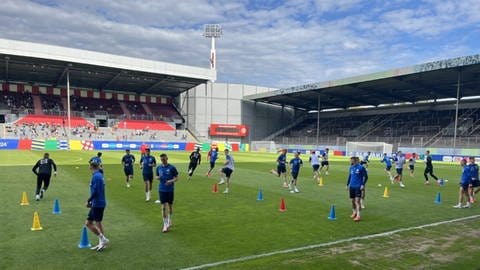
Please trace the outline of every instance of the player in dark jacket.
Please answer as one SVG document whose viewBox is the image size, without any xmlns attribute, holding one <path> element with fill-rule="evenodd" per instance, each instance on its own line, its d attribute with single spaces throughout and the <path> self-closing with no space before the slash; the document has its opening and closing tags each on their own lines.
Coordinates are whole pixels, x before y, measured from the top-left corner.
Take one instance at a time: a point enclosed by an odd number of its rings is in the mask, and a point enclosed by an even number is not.
<svg viewBox="0 0 480 270">
<path fill-rule="evenodd" d="M 38 201 L 43 198 L 45 193 L 49 186 L 53 167 L 55 177 L 57 173 L 57 167 L 54 161 L 49 158 L 49 153 L 45 153 L 43 159 L 38 160 L 32 169 L 33 173 L 37 175 L 36 198 L 37 202 Z M 43 188 L 42 186 L 43 183 Z"/>
</svg>

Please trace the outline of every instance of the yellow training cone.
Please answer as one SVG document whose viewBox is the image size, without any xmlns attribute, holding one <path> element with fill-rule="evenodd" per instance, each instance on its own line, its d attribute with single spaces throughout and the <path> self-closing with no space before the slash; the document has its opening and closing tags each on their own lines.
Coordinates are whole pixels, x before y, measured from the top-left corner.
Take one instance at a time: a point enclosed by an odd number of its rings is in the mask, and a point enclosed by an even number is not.
<svg viewBox="0 0 480 270">
<path fill-rule="evenodd" d="M 42 226 L 41 228 L 39 217 L 37 212 L 35 210 L 34 214 L 33 223 L 31 230 L 34 231 L 43 230 Z"/>
<path fill-rule="evenodd" d="M 324 186 L 324 182 L 323 177 L 320 176 L 319 180 L 319 184 L 318 185 L 320 186 Z"/>
<path fill-rule="evenodd" d="M 29 205 L 29 204 L 26 192 L 24 191 L 22 195 L 21 203 L 20 205 L 22 206 Z"/>
<path fill-rule="evenodd" d="M 388 198 L 389 196 L 388 186 L 387 188 L 386 186 L 384 192 L 383 196 L 384 198 Z"/>
</svg>

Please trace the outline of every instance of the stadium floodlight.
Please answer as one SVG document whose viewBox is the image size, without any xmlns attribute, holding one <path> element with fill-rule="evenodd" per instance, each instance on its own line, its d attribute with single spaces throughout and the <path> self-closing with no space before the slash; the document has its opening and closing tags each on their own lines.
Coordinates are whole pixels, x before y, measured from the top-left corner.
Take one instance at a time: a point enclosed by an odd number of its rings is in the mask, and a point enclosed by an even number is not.
<svg viewBox="0 0 480 270">
<path fill-rule="evenodd" d="M 216 38 L 220 38 L 222 36 L 223 32 L 221 25 L 217 24 L 206 24 L 204 27 L 204 36 L 211 39 L 211 43 L 210 64 L 210 68 L 214 70 L 216 69 L 216 57 L 215 44 L 215 40 Z"/>
</svg>

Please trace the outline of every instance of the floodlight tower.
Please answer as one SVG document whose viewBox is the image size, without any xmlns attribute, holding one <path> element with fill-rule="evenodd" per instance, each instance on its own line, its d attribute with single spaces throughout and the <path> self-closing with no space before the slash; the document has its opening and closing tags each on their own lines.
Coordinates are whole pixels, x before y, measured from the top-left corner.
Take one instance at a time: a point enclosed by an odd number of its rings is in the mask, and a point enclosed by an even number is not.
<svg viewBox="0 0 480 270">
<path fill-rule="evenodd" d="M 216 69 L 216 58 L 215 43 L 215 39 L 221 37 L 223 32 L 222 29 L 221 25 L 217 24 L 206 24 L 204 27 L 204 36 L 207 38 L 211 38 L 211 43 L 210 64 L 210 68 L 214 70 Z"/>
</svg>

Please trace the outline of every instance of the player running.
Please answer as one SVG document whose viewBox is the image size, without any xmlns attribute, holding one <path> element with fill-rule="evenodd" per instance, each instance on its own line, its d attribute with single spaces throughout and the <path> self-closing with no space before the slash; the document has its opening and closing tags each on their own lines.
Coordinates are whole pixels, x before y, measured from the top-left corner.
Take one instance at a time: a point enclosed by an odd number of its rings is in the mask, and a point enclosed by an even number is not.
<svg viewBox="0 0 480 270">
<path fill-rule="evenodd" d="M 205 175 L 209 177 L 212 176 L 212 172 L 215 166 L 215 163 L 218 158 L 218 147 L 214 148 L 212 148 L 207 155 L 207 159 L 209 159 L 210 163 L 210 168 L 208 172 Z"/>
<path fill-rule="evenodd" d="M 396 174 L 394 178 L 395 182 L 399 182 L 400 187 L 404 188 L 405 186 L 403 182 L 403 167 L 405 163 L 405 157 L 400 150 L 399 152 L 398 150 L 397 154 L 394 159 L 396 170 Z"/>
<path fill-rule="evenodd" d="M 368 151 L 367 154 L 365 154 L 362 160 L 361 162 L 360 160 L 360 165 L 365 166 L 363 167 L 368 168 L 369 158 L 369 157 L 371 153 L 372 152 Z"/>
<path fill-rule="evenodd" d="M 438 177 L 433 174 L 433 168 L 432 159 L 430 155 L 430 151 L 428 149 L 425 154 L 425 161 L 424 161 L 426 165 L 424 173 L 425 180 L 425 184 L 428 185 L 430 184 L 427 174 L 431 174 L 429 175 L 434 178 L 437 182 L 438 178 Z"/>
<path fill-rule="evenodd" d="M 49 153 L 45 153 L 42 159 L 38 160 L 32 169 L 33 173 L 37 176 L 36 195 L 35 194 L 36 202 L 43 198 L 45 193 L 49 186 L 53 167 L 55 177 L 57 174 L 57 168 L 55 162 L 49 158 Z M 43 183 L 43 188 L 42 186 Z"/>
<path fill-rule="evenodd" d="M 319 175 L 320 175 L 319 171 L 320 165 L 319 156 L 316 152 L 315 150 L 312 150 L 309 158 L 309 162 L 311 163 L 313 170 L 313 178 L 314 182 L 318 184 L 319 182 Z"/>
<path fill-rule="evenodd" d="M 146 197 L 145 201 L 150 201 L 151 197 L 151 193 L 153 178 L 153 171 L 156 166 L 156 160 L 154 156 L 151 156 L 149 147 L 145 150 L 145 155 L 141 157 L 140 163 L 140 167 L 142 170 L 142 174 L 145 186 L 145 191 Z M 156 203 L 160 203 L 160 200 L 157 200 Z"/>
<path fill-rule="evenodd" d="M 224 164 L 224 166 L 220 171 L 222 176 L 218 184 L 220 185 L 226 183 L 226 188 L 224 192 L 222 192 L 226 194 L 229 193 L 229 189 L 231 174 L 233 173 L 234 169 L 234 161 L 233 157 L 229 154 L 229 150 L 225 148 L 224 153 L 225 151 L 226 160 Z M 226 177 L 226 182 L 225 180 Z"/>
<path fill-rule="evenodd" d="M 452 207 L 457 208 L 470 208 L 471 206 L 469 199 L 469 188 L 471 185 L 471 169 L 467 164 L 467 160 L 463 159 L 459 162 L 462 167 L 462 175 L 461 175 L 459 191 L 458 204 Z M 464 201 L 465 198 L 466 203 L 462 207 L 462 202 Z"/>
<path fill-rule="evenodd" d="M 174 195 L 174 184 L 178 179 L 178 172 L 175 166 L 168 163 L 168 156 L 165 154 L 161 154 L 160 157 L 161 163 L 156 169 L 156 177 L 159 181 L 159 192 L 160 202 L 162 206 L 163 227 L 162 232 L 167 232 L 172 224 L 173 207 Z M 166 210 L 168 206 L 168 211 Z"/>
<path fill-rule="evenodd" d="M 276 161 L 277 163 L 277 168 L 276 170 L 274 169 L 271 170 L 271 173 L 279 177 L 283 176 L 282 177 L 284 182 L 283 181 L 283 186 L 284 188 L 288 188 L 286 163 L 287 157 L 286 158 L 287 150 L 288 149 L 282 149 L 281 152 Z"/>
<path fill-rule="evenodd" d="M 393 177 L 391 173 L 392 162 L 392 158 L 386 155 L 388 154 L 386 153 L 383 154 L 383 159 L 379 162 L 384 163 L 385 163 L 385 171 L 391 182 L 393 183 Z"/>
<path fill-rule="evenodd" d="M 197 149 L 190 154 L 189 159 L 190 161 L 188 169 L 188 181 L 190 181 L 194 171 L 196 169 L 197 165 L 200 165 L 201 163 L 201 158 L 200 149 L 198 146 Z"/>
<path fill-rule="evenodd" d="M 352 213 L 351 217 L 356 222 L 360 221 L 361 217 L 360 218 L 361 204 L 362 190 L 364 189 L 366 181 L 368 178 L 366 169 L 361 165 L 359 163 L 359 159 L 356 157 L 351 157 L 350 159 L 351 165 L 349 171 L 349 176 L 347 180 L 347 185 L 346 187 L 349 192 L 349 196 L 351 200 L 352 204 Z"/>
<path fill-rule="evenodd" d="M 303 162 L 299 157 L 300 153 L 298 151 L 294 153 L 294 158 L 290 160 L 289 165 L 290 163 L 291 169 L 291 173 L 292 179 L 289 185 L 288 186 L 291 194 L 292 193 L 298 193 L 300 192 L 297 187 L 297 182 L 299 171 L 303 164 Z"/>
<path fill-rule="evenodd" d="M 130 153 L 130 149 L 126 149 L 125 151 L 126 153 L 122 158 L 121 162 L 124 168 L 124 172 L 126 177 L 126 184 L 127 188 L 130 188 L 130 183 L 133 178 L 134 173 L 134 169 L 135 157 Z"/>
<path fill-rule="evenodd" d="M 411 178 L 412 177 L 414 177 L 414 169 L 416 161 L 416 153 L 412 153 L 412 154 L 408 162 L 409 166 L 409 170 Z"/>
<path fill-rule="evenodd" d="M 322 159 L 320 171 L 321 173 L 324 167 L 326 168 L 325 174 L 328 175 L 329 175 L 329 155 L 329 148 L 326 148 L 322 155 L 321 154 Z"/>
<path fill-rule="evenodd" d="M 471 187 L 469 191 L 470 197 L 470 203 L 474 203 L 476 201 L 475 198 L 475 194 L 479 192 L 480 190 L 479 168 L 479 167 L 475 162 L 475 157 L 471 156 L 469 158 L 469 163 L 468 165 L 470 169 L 471 179 Z"/>
<path fill-rule="evenodd" d="M 102 152 L 98 152 L 96 156 L 92 157 L 89 161 L 89 164 L 93 163 L 93 162 L 99 165 L 99 172 L 103 174 L 104 173 L 103 169 L 102 158 L 101 160 L 102 154 Z"/>
</svg>

